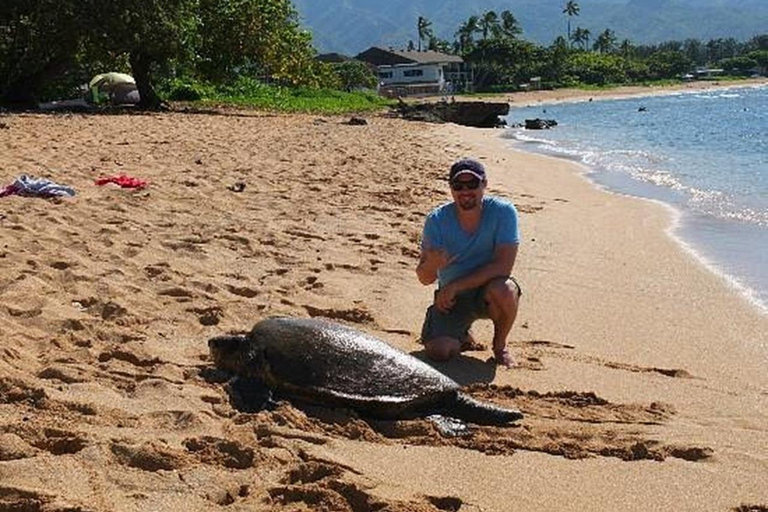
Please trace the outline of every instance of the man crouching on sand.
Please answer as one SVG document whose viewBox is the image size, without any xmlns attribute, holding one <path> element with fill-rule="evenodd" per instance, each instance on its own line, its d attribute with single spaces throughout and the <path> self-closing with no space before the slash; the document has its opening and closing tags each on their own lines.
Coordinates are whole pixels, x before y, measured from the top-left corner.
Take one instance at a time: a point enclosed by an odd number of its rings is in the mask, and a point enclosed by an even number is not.
<svg viewBox="0 0 768 512">
<path fill-rule="evenodd" d="M 420 260 L 416 271 L 419 281 L 426 286 L 438 281 L 433 303 L 427 310 L 421 336 L 428 358 L 445 362 L 473 344 L 469 330 L 474 321 L 481 318 L 490 318 L 494 326 L 493 352 L 497 363 L 509 367 L 514 364 L 507 350 L 507 338 L 516 317 L 521 291 L 519 284 L 511 275 L 519 244 L 517 209 L 509 202 L 493 196 L 484 197 L 487 181 L 484 166 L 475 160 L 463 159 L 453 164 L 448 175 L 453 201 L 437 208 L 428 215 L 424 226 Z"/>
</svg>

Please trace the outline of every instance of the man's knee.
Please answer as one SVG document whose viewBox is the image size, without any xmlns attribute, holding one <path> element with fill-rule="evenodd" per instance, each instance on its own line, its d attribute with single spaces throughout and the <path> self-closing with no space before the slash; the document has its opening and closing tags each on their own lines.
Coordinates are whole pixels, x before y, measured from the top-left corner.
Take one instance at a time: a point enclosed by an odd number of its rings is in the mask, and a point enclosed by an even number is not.
<svg viewBox="0 0 768 512">
<path fill-rule="evenodd" d="M 513 310 L 517 310 L 520 294 L 516 283 L 511 280 L 498 279 L 493 281 L 486 287 L 485 294 L 486 301 L 494 307 L 499 307 L 508 311 Z"/>
<path fill-rule="evenodd" d="M 442 362 L 447 361 L 459 353 L 460 342 L 452 338 L 444 337 L 440 337 L 425 342 L 425 352 L 429 358 L 435 361 Z"/>
</svg>

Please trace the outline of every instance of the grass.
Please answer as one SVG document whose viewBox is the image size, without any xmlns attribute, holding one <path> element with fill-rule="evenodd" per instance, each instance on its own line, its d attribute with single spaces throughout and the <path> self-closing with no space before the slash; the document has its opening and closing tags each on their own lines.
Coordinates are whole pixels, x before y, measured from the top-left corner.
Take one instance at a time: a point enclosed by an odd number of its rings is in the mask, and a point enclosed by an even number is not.
<svg viewBox="0 0 768 512">
<path fill-rule="evenodd" d="M 165 95 L 171 100 L 190 101 L 193 105 L 206 106 L 237 106 L 277 112 L 330 114 L 338 114 L 381 110 L 394 104 L 392 100 L 381 97 L 374 92 L 364 91 L 355 91 L 349 92 L 332 89 L 297 87 L 287 87 L 265 84 L 252 79 L 241 78 L 232 84 L 212 86 L 195 82 L 176 82 L 168 85 Z"/>
<path fill-rule="evenodd" d="M 229 105 L 255 108 L 272 111 L 336 114 L 380 110 L 393 104 L 391 100 L 380 97 L 374 93 L 358 92 L 348 92 L 325 89 L 312 90 L 303 89 L 273 88 L 269 93 L 256 95 L 235 95 L 219 94 L 199 100 L 202 105 Z"/>
</svg>

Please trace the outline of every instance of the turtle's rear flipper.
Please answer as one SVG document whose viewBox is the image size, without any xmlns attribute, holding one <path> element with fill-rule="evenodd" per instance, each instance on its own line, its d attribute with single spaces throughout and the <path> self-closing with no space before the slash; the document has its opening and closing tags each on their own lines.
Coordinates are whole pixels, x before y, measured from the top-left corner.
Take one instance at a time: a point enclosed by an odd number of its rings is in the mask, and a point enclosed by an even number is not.
<svg viewBox="0 0 768 512">
<path fill-rule="evenodd" d="M 519 410 L 503 408 L 489 403 L 479 401 L 469 396 L 462 393 L 458 393 L 455 401 L 446 412 L 451 416 L 462 419 L 469 422 L 482 425 L 505 425 L 522 419 L 523 415 Z"/>
<path fill-rule="evenodd" d="M 463 420 L 439 414 L 433 414 L 426 417 L 426 419 L 430 421 L 440 433 L 442 435 L 446 437 L 457 437 L 470 435 L 472 433 L 468 425 Z"/>
<path fill-rule="evenodd" d="M 263 410 L 273 410 L 276 404 L 272 397 L 272 390 L 259 379 L 239 377 L 236 377 L 229 382 L 230 401 L 231 405 L 240 412 L 253 413 Z"/>
</svg>

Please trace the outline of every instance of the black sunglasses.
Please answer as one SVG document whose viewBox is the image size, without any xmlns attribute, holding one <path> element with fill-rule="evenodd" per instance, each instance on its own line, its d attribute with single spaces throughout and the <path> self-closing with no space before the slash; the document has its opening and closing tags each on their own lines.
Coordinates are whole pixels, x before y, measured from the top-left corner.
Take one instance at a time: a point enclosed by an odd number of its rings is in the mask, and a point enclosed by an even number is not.
<svg viewBox="0 0 768 512">
<path fill-rule="evenodd" d="M 470 190 L 475 190 L 479 187 L 481 182 L 478 178 L 474 178 L 474 179 L 466 181 L 461 181 L 455 180 L 450 183 L 451 188 L 455 191 Z"/>
</svg>

